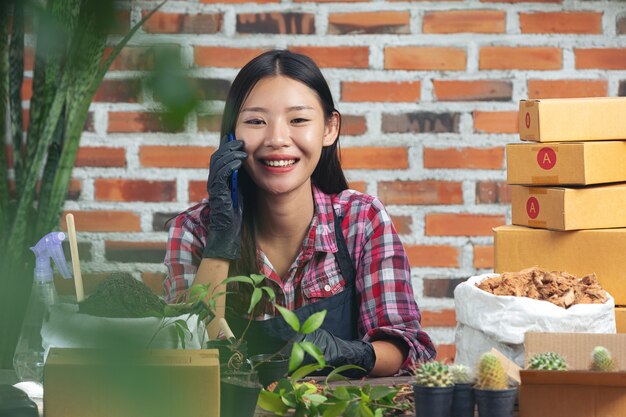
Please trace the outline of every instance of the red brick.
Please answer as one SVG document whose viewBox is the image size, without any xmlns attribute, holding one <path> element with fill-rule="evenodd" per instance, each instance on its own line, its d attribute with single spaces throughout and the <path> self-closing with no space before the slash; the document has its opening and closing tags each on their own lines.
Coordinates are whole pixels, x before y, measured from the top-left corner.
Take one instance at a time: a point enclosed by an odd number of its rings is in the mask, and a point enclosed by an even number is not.
<svg viewBox="0 0 626 417">
<path fill-rule="evenodd" d="M 386 34 L 390 33 L 397 34 L 406 34 L 410 33 L 410 16 L 409 12 L 399 11 L 379 11 L 375 12 L 339 13 L 331 13 L 328 18 L 329 21 L 328 34 L 359 34 L 363 33 L 370 34 Z"/>
<path fill-rule="evenodd" d="M 341 162 L 344 169 L 408 169 L 408 150 L 404 147 L 350 147 L 341 149 Z"/>
<path fill-rule="evenodd" d="M 207 184 L 206 180 L 202 181 L 189 181 L 188 188 L 189 202 L 199 202 L 203 199 L 208 197 L 207 188 Z"/>
<path fill-rule="evenodd" d="M 119 201 L 117 202 L 132 201 L 158 202 L 167 201 L 175 201 L 176 197 L 176 181 L 159 181 L 141 180 L 100 178 L 95 180 L 94 184 L 95 190 L 95 199 L 103 201 Z"/>
<path fill-rule="evenodd" d="M 426 12 L 423 18 L 422 33 L 428 33 L 504 33 L 506 29 L 506 15 L 504 11 L 488 10 L 456 10 L 454 11 L 446 11 Z"/>
<path fill-rule="evenodd" d="M 561 3 L 564 1 L 562 0 L 481 0 L 481 2 L 490 3 Z"/>
<path fill-rule="evenodd" d="M 87 296 L 94 292 L 99 284 L 113 272 L 98 272 L 96 273 L 82 273 L 81 275 L 83 283 L 84 294 Z M 54 284 L 55 282 L 55 288 L 60 295 L 76 296 L 74 280 L 66 280 L 60 277 L 55 277 Z"/>
<path fill-rule="evenodd" d="M 198 131 L 203 132 L 210 132 L 219 133 L 221 128 L 221 114 L 208 114 L 204 115 L 197 115 L 197 125 Z"/>
<path fill-rule="evenodd" d="M 621 15 L 623 16 L 619 16 L 617 21 L 616 28 L 616 32 L 619 36 L 620 35 L 626 34 L 626 15 Z"/>
<path fill-rule="evenodd" d="M 604 48 L 582 49 L 574 48 L 575 58 L 575 63 L 576 69 L 598 69 L 621 70 L 626 69 L 626 48 Z"/>
<path fill-rule="evenodd" d="M 104 80 L 100 85 L 94 97 L 94 102 L 109 102 L 113 103 L 118 102 L 124 102 L 135 103 L 141 101 L 141 80 L 137 78 L 133 79 L 119 80 Z"/>
<path fill-rule="evenodd" d="M 33 48 L 29 47 L 25 47 L 24 54 L 24 70 L 27 71 L 32 71 L 34 67 L 35 57 L 35 52 Z"/>
<path fill-rule="evenodd" d="M 93 117 L 93 112 L 88 112 L 83 129 L 83 131 L 94 132 Z M 27 131 L 29 127 L 30 119 L 30 114 L 29 109 L 23 109 L 22 114 L 22 121 L 23 131 Z"/>
<path fill-rule="evenodd" d="M 411 216 L 403 215 L 392 215 L 391 218 L 395 229 L 398 234 L 402 234 L 407 235 L 411 234 L 412 218 Z M 361 191 L 365 193 L 365 190 Z"/>
<path fill-rule="evenodd" d="M 130 10 L 118 10 L 115 14 L 113 25 L 110 31 L 111 34 L 125 35 L 129 32 L 130 28 L 131 18 L 130 14 Z"/>
<path fill-rule="evenodd" d="M 154 57 L 152 51 L 145 47 L 133 46 L 125 46 L 113 61 L 109 69 L 110 71 L 123 70 L 150 70 L 154 68 Z M 103 60 L 107 60 L 113 49 L 112 47 L 106 47 L 103 56 Z"/>
<path fill-rule="evenodd" d="M 23 101 L 30 101 L 30 100 L 32 96 L 32 85 L 33 83 L 31 78 L 24 77 L 21 90 L 21 96 Z"/>
<path fill-rule="evenodd" d="M 160 114 L 128 111 L 129 112 L 109 112 L 108 117 L 108 133 L 126 133 L 149 132 L 180 132 L 184 128 L 181 126 L 170 126 L 164 122 Z"/>
<path fill-rule="evenodd" d="M 488 80 L 458 81 L 456 80 L 434 80 L 433 83 L 435 98 L 440 101 L 510 101 L 512 97 L 512 83 L 508 81 Z"/>
<path fill-rule="evenodd" d="M 367 189 L 367 183 L 364 181 L 349 181 L 348 185 L 349 189 L 352 189 L 360 192 L 365 193 Z"/>
<path fill-rule="evenodd" d="M 159 295 L 159 296 L 164 295 L 163 283 L 165 279 L 166 275 L 167 274 L 155 272 L 142 272 L 141 275 L 142 282 L 149 288 L 151 289 L 153 293 Z"/>
<path fill-rule="evenodd" d="M 162 264 L 165 254 L 165 250 L 166 242 L 138 242 L 116 241 L 105 241 L 105 256 L 107 260 L 116 262 L 133 263 L 137 262 Z"/>
<path fill-rule="evenodd" d="M 492 236 L 492 228 L 506 224 L 506 219 L 504 215 L 494 215 L 472 214 L 464 213 L 460 214 L 442 213 L 428 213 L 425 219 L 426 226 L 425 231 L 425 236 Z"/>
<path fill-rule="evenodd" d="M 411 267 L 446 267 L 455 268 L 459 266 L 459 251 L 456 247 L 444 245 L 406 245 L 406 251 Z"/>
<path fill-rule="evenodd" d="M 182 33 L 205 34 L 211 34 L 219 32 L 222 26 L 223 20 L 222 14 L 198 14 L 155 12 L 143 26 L 144 31 L 151 33 L 160 33 L 175 34 Z M 149 11 L 144 11 L 143 16 L 147 15 Z"/>
<path fill-rule="evenodd" d="M 366 120 L 364 116 L 348 115 L 342 115 L 341 120 L 341 134 L 348 136 L 356 136 L 365 134 L 367 130 Z"/>
<path fill-rule="evenodd" d="M 141 228 L 139 215 L 133 212 L 125 211 L 64 211 L 62 217 L 61 224 L 62 230 L 67 230 L 65 219 L 66 214 L 72 213 L 75 219 L 76 229 L 81 232 L 140 232 Z"/>
<path fill-rule="evenodd" d="M 66 200 L 75 201 L 79 199 L 82 189 L 82 184 L 81 180 L 75 179 L 71 179 L 68 188 L 66 195 Z M 15 180 L 10 178 L 8 185 L 9 194 L 13 198 L 15 198 Z M 41 181 L 37 181 L 35 190 L 38 195 L 41 187 Z"/>
<path fill-rule="evenodd" d="M 466 70 L 466 51 L 460 48 L 444 47 L 428 47 L 406 46 L 398 47 L 386 47 L 384 50 L 384 69 L 411 70 Z"/>
<path fill-rule="evenodd" d="M 423 297 L 440 298 L 454 298 L 454 291 L 457 286 L 466 280 L 466 278 L 451 278 L 425 277 L 423 280 Z"/>
<path fill-rule="evenodd" d="M 496 69 L 500 70 L 513 69 L 542 70 L 554 70 L 562 68 L 562 52 L 560 48 L 550 47 L 516 47 L 494 46 L 486 46 L 480 48 L 479 57 L 479 69 L 483 70 Z"/>
<path fill-rule="evenodd" d="M 493 204 L 500 203 L 511 204 L 511 190 L 509 185 L 504 181 L 478 181 L 476 184 L 476 203 L 481 204 Z"/>
<path fill-rule="evenodd" d="M 241 34 L 255 34 L 259 33 L 266 34 L 301 34 L 308 35 L 315 34 L 315 15 L 311 13 L 303 13 L 293 12 L 283 13 L 276 12 L 272 13 L 249 13 L 237 15 L 236 31 Z"/>
<path fill-rule="evenodd" d="M 224 67 L 239 68 L 243 66 L 252 59 L 265 51 L 260 48 L 237 48 L 221 47 L 199 46 L 194 46 L 194 61 L 197 66 L 204 67 Z"/>
<path fill-rule="evenodd" d="M 456 349 L 454 344 L 436 344 L 436 360 L 446 363 L 454 363 L 455 361 Z M 487 1 L 483 0 L 481 1 Z M 505 1 L 507 0 L 502 0 Z"/>
<path fill-rule="evenodd" d="M 463 204 L 462 185 L 460 182 L 456 182 L 429 180 L 421 181 L 387 181 L 379 182 L 378 187 L 378 197 L 387 205 L 421 205 L 444 204 Z"/>
<path fill-rule="evenodd" d="M 368 68 L 369 64 L 369 48 L 364 46 L 349 46 L 327 47 L 307 46 L 289 47 L 290 51 L 307 55 L 315 61 L 320 68 Z"/>
<path fill-rule="evenodd" d="M 139 152 L 140 164 L 145 167 L 172 168 L 202 168 L 206 169 L 209 167 L 210 157 L 215 150 L 213 147 L 187 146 L 141 146 Z"/>
<path fill-rule="evenodd" d="M 434 169 L 440 168 L 447 169 L 502 169 L 504 164 L 504 147 L 498 147 L 494 148 L 424 148 L 424 167 Z"/>
<path fill-rule="evenodd" d="M 594 80 L 580 80 L 575 79 L 571 80 L 528 80 L 528 98 L 565 98 L 588 97 L 603 97 L 608 95 L 608 83 L 606 79 Z"/>
<path fill-rule="evenodd" d="M 475 245 L 473 248 L 473 265 L 475 269 L 493 269 L 494 263 L 494 250 L 493 246 L 487 246 Z"/>
<path fill-rule="evenodd" d="M 341 83 L 341 99 L 345 102 L 415 102 L 420 100 L 420 95 L 421 81 L 389 82 L 351 82 L 347 81 Z"/>
<path fill-rule="evenodd" d="M 579 34 L 602 34 L 602 13 L 598 12 L 588 12 L 582 11 L 580 12 L 550 12 L 520 13 L 519 17 L 520 21 L 520 28 L 522 33 L 556 33 Z"/>
<path fill-rule="evenodd" d="M 255 1 L 247 0 L 200 0 L 200 3 L 226 3 L 230 4 L 239 3 L 261 3 L 259 4 L 266 3 L 277 3 L 280 1 L 278 0 L 253 0 Z"/>
<path fill-rule="evenodd" d="M 432 311 L 422 311 L 422 319 L 421 321 L 422 327 L 452 327 L 456 326 L 456 313 L 454 309 L 444 309 L 446 310 Z"/>
<path fill-rule="evenodd" d="M 423 112 L 402 113 L 404 114 L 388 113 L 383 113 L 382 118 L 382 124 L 381 128 L 384 133 L 447 133 L 445 132 L 455 133 L 459 131 L 460 113 L 445 113 Z"/>
<path fill-rule="evenodd" d="M 305 2 L 310 3 L 308 2 L 317 3 L 334 3 L 339 2 L 343 3 L 348 2 L 352 3 L 357 2 L 368 2 L 372 0 L 294 0 L 295 3 L 301 3 Z"/>
<path fill-rule="evenodd" d="M 475 111 L 473 113 L 474 125 L 474 129 L 476 132 L 489 133 L 518 133 L 518 111 Z"/>
<path fill-rule="evenodd" d="M 96 147 L 79 147 L 75 164 L 76 167 L 125 167 L 126 163 L 125 148 Z"/>
</svg>

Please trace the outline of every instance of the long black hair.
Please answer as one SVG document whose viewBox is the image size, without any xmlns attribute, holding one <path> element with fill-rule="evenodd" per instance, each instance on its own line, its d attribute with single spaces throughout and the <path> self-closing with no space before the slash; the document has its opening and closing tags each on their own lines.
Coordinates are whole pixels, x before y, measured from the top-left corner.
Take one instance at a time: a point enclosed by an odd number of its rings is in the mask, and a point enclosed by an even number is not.
<svg viewBox="0 0 626 417">
<path fill-rule="evenodd" d="M 244 102 L 255 85 L 264 78 L 281 75 L 299 81 L 317 93 L 326 119 L 330 119 L 334 113 L 340 114 L 335 108 L 333 99 L 328 85 L 319 68 L 312 59 L 304 55 L 285 50 L 270 50 L 254 58 L 241 69 L 230 88 L 226 101 L 221 126 L 222 141 L 227 140 L 227 134 L 234 132 L 239 113 Z M 241 259 L 231 264 L 231 274 L 248 274 L 258 272 L 256 261 L 256 245 L 254 235 L 254 215 L 256 211 L 256 187 L 245 170 L 239 170 L 239 186 L 243 194 L 244 203 L 243 208 L 242 243 Z M 331 145 L 323 147 L 320 159 L 311 177 L 313 184 L 329 195 L 337 193 L 349 188 L 340 164 L 338 145 L 338 139 Z M 339 127 L 342 119 L 339 115 Z"/>
</svg>

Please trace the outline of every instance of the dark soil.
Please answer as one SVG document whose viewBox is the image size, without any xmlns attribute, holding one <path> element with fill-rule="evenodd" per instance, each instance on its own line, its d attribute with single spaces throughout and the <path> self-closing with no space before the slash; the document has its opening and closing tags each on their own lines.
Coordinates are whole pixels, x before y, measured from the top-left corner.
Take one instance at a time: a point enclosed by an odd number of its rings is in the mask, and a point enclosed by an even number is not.
<svg viewBox="0 0 626 417">
<path fill-rule="evenodd" d="M 89 297 L 79 304 L 79 312 L 82 313 L 100 317 L 125 318 L 134 318 L 152 316 L 156 314 L 162 315 L 166 304 L 144 284 L 137 280 L 127 273 L 113 273 L 107 277 L 98 285 L 93 293 Z"/>
</svg>

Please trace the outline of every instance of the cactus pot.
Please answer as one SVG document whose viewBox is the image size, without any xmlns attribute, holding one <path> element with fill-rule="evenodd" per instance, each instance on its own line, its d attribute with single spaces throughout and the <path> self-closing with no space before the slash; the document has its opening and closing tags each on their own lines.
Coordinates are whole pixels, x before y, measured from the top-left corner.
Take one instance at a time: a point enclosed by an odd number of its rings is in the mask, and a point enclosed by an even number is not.
<svg viewBox="0 0 626 417">
<path fill-rule="evenodd" d="M 456 384 L 454 387 L 454 391 L 451 417 L 473 417 L 475 409 L 475 401 L 473 389 L 471 384 L 467 383 L 465 384 Z"/>
<path fill-rule="evenodd" d="M 413 384 L 414 397 L 415 403 L 415 413 L 416 417 L 449 417 L 451 413 L 454 390 L 454 386 L 446 387 L 429 387 Z"/>
<path fill-rule="evenodd" d="M 258 382 L 258 377 L 255 371 L 236 372 L 228 371 L 222 374 L 220 380 L 220 417 L 253 417 L 261 388 Z"/>
<path fill-rule="evenodd" d="M 513 414 L 514 405 L 517 397 L 517 387 L 504 390 L 488 390 L 474 389 L 474 393 L 478 409 L 478 413 L 479 417 L 511 417 Z"/>
</svg>

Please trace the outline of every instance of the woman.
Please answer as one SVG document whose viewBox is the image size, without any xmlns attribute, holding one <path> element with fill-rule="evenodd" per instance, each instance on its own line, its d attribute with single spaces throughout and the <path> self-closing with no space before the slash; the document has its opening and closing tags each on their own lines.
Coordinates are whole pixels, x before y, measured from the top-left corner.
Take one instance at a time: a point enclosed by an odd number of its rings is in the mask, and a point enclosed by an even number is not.
<svg viewBox="0 0 626 417">
<path fill-rule="evenodd" d="M 365 369 L 365 374 L 384 376 L 410 369 L 417 362 L 431 360 L 435 355 L 434 345 L 420 326 L 420 314 L 410 285 L 410 269 L 405 252 L 388 215 L 380 201 L 371 196 L 348 189 L 338 158 L 340 119 L 327 84 L 319 69 L 309 57 L 283 50 L 275 50 L 261 54 L 243 67 L 233 82 L 226 101 L 221 128 L 222 139 L 219 148 L 212 156 L 207 186 L 209 198 L 176 217 L 170 232 L 165 262 L 169 272 L 164 284 L 169 301 L 193 284 L 215 284 L 232 275 L 260 273 L 268 277 L 265 284 L 275 289 L 277 303 L 294 311 L 302 320 L 317 311 L 328 310 L 323 326 L 305 338 L 321 348 L 329 365 L 355 364 Z M 293 335 L 269 302 L 260 305 L 249 332 L 249 348 L 270 352 Z M 248 295 L 237 291 L 226 303 L 240 313 L 228 311 L 227 320 L 236 334 L 246 323 L 242 316 Z M 231 185 L 234 171 L 238 173 L 238 192 L 232 194 Z M 228 141 L 230 133 L 237 139 Z"/>
</svg>

